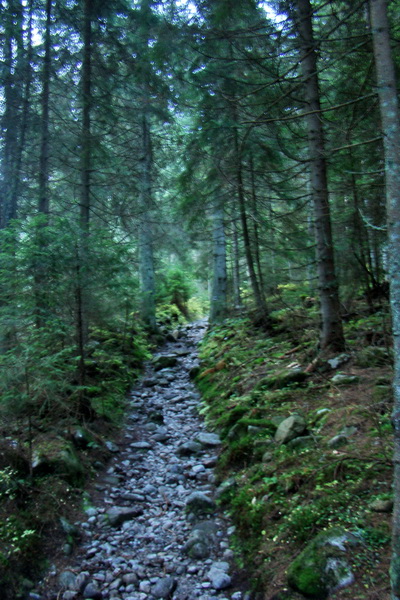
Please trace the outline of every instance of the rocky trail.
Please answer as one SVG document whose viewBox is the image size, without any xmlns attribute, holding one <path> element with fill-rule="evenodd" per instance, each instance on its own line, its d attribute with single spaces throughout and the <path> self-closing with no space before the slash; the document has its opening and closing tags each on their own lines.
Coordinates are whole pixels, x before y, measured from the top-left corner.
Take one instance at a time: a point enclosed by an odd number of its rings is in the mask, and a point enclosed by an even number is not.
<svg viewBox="0 0 400 600">
<path fill-rule="evenodd" d="M 83 598 L 97 600 L 147 600 L 160 599 L 183 600 L 243 600 L 251 595 L 244 590 L 232 561 L 233 553 L 229 546 L 229 537 L 234 529 L 215 503 L 215 477 L 213 473 L 220 443 L 218 436 L 207 432 L 198 413 L 199 395 L 190 379 L 189 372 L 197 363 L 196 347 L 204 332 L 207 323 L 201 322 L 182 329 L 179 340 L 167 342 L 147 366 L 144 375 L 129 394 L 130 408 L 120 443 L 110 448 L 115 452 L 104 474 L 100 475 L 84 519 L 73 525 L 79 529 L 82 541 L 69 566 L 53 571 L 30 596 L 31 600 L 79 600 Z"/>
</svg>

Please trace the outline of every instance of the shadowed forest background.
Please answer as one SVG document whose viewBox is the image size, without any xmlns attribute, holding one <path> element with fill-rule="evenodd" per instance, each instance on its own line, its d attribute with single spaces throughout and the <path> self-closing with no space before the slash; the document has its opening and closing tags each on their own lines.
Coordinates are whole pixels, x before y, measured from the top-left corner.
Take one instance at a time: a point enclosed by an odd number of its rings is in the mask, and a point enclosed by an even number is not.
<svg viewBox="0 0 400 600">
<path fill-rule="evenodd" d="M 347 351 L 349 359 L 365 346 L 379 349 L 357 366 L 384 368 L 385 381 L 370 383 L 383 387 L 385 431 L 390 432 L 392 357 L 397 384 L 400 377 L 398 342 L 399 319 L 400 203 L 399 133 L 395 79 L 399 67 L 399 4 L 396 0 L 344 1 L 164 0 L 7 0 L 0 1 L 0 182 L 0 430 L 0 560 L 4 568 L 4 596 L 11 599 L 9 572 L 23 563 L 56 519 L 49 494 L 48 472 L 39 471 L 40 457 L 54 458 L 59 451 L 68 457 L 69 466 L 52 466 L 51 498 L 76 497 L 86 474 L 75 455 L 76 437 L 86 426 L 95 436 L 84 449 L 96 446 L 95 438 L 108 437 L 123 417 L 124 393 L 156 346 L 183 323 L 208 316 L 213 330 L 202 354 L 207 373 L 198 380 L 205 396 L 222 403 L 209 418 L 213 426 L 229 429 L 222 417 L 238 407 L 231 397 L 246 396 L 245 408 L 234 413 L 251 428 L 267 416 L 248 400 L 246 377 L 262 377 L 265 356 L 289 358 L 287 367 L 323 377 L 326 361 Z M 396 472 L 392 571 L 392 599 L 400 598 L 400 504 L 400 474 Z M 246 474 L 244 505 L 236 498 L 238 514 L 255 512 L 253 524 L 243 521 L 242 527 L 266 532 L 259 513 L 251 508 L 253 474 Z M 230 448 L 221 469 L 252 467 L 247 428 L 245 442 L 234 451 Z M 236 372 L 250 357 L 238 359 L 227 342 L 237 336 L 245 353 L 256 351 L 250 372 Z M 391 445 L 380 458 L 368 455 L 365 460 L 388 469 L 383 497 L 390 496 Z M 281 389 L 299 382 L 275 383 L 258 389 Z M 385 530 L 378 542 L 387 546 L 391 531 Z M 400 429 L 399 410 L 393 420 L 397 433 Z M 294 543 L 309 539 L 302 529 Z M 225 353 L 216 353 L 214 334 Z M 291 411 L 300 406 L 298 399 L 291 397 Z M 242 389 L 229 388 L 241 377 Z M 250 557 L 259 552 L 259 545 L 248 550 Z M 321 393 L 318 380 L 311 393 Z M 274 475 L 262 472 L 263 482 Z"/>
</svg>

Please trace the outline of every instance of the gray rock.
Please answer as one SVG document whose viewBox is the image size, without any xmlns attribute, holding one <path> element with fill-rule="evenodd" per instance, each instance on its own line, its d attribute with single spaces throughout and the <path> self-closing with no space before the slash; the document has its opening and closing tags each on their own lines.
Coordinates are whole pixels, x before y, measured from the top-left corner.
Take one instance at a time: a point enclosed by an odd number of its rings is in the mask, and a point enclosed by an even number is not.
<svg viewBox="0 0 400 600">
<path fill-rule="evenodd" d="M 231 583 L 231 577 L 226 573 L 217 569 L 211 569 L 208 575 L 211 582 L 212 586 L 215 590 L 221 590 L 230 587 Z"/>
<path fill-rule="evenodd" d="M 338 368 L 350 360 L 351 356 L 349 354 L 343 353 L 335 357 L 327 360 L 328 365 L 333 369 L 333 370 Z"/>
<path fill-rule="evenodd" d="M 107 440 L 104 444 L 109 451 L 113 453 L 117 453 L 119 452 L 119 448 L 114 442 Z"/>
<path fill-rule="evenodd" d="M 64 590 L 69 590 L 78 591 L 77 586 L 77 577 L 72 571 L 68 570 L 61 572 L 58 578 L 58 583 L 61 589 Z"/>
<path fill-rule="evenodd" d="M 63 530 L 66 535 L 72 537 L 70 538 L 75 538 L 79 536 L 79 529 L 74 525 L 69 522 L 66 518 L 62 517 L 60 517 L 60 523 Z"/>
<path fill-rule="evenodd" d="M 306 424 L 304 419 L 299 415 L 292 415 L 280 423 L 277 430 L 275 434 L 275 441 L 281 444 L 285 444 L 291 440 L 302 435 L 306 430 Z"/>
<path fill-rule="evenodd" d="M 181 445 L 177 448 L 176 453 L 179 456 L 190 456 L 190 455 L 199 453 L 203 449 L 202 445 L 198 443 L 193 441 L 189 441 Z"/>
<path fill-rule="evenodd" d="M 196 441 L 197 441 L 204 446 L 209 447 L 215 447 L 221 445 L 221 441 L 220 437 L 216 434 L 212 433 L 208 433 L 202 432 L 197 436 Z"/>
<path fill-rule="evenodd" d="M 157 379 L 153 377 L 148 377 L 144 379 L 143 380 L 143 385 L 146 387 L 153 387 L 157 385 Z"/>
<path fill-rule="evenodd" d="M 84 599 L 101 600 L 103 596 L 98 586 L 95 582 L 89 582 L 85 587 L 82 594 Z"/>
<path fill-rule="evenodd" d="M 338 374 L 331 378 L 331 382 L 335 385 L 349 385 L 357 383 L 361 380 L 358 376 L 341 374 L 342 373 L 338 373 Z"/>
<path fill-rule="evenodd" d="M 174 367 L 177 363 L 178 359 L 176 355 L 161 355 L 154 357 L 152 361 L 153 367 L 156 371 L 167 368 Z"/>
<path fill-rule="evenodd" d="M 143 514 L 143 509 L 139 507 L 127 508 L 129 507 L 113 507 L 106 512 L 110 525 L 114 527 L 118 527 L 123 523 Z"/>
<path fill-rule="evenodd" d="M 166 577 L 161 579 L 152 587 L 151 591 L 152 595 L 156 598 L 166 599 L 170 597 L 173 593 L 177 585 L 177 581 L 172 577 Z"/>
<path fill-rule="evenodd" d="M 136 585 L 138 581 L 138 577 L 136 573 L 132 572 L 133 573 L 125 573 L 122 577 L 123 582 L 127 585 Z"/>
<path fill-rule="evenodd" d="M 186 509 L 191 512 L 197 515 L 213 513 L 216 509 L 216 505 L 214 501 L 202 492 L 194 492 L 186 499 Z"/>
<path fill-rule="evenodd" d="M 349 443 L 349 440 L 347 436 L 343 434 L 339 434 L 331 438 L 327 443 L 328 447 L 331 448 L 338 448 L 345 445 Z"/>
<path fill-rule="evenodd" d="M 135 442 L 130 445 L 132 447 L 130 448 L 141 450 L 149 450 L 153 447 L 152 446 L 149 442 L 143 441 L 138 441 L 140 442 Z"/>
<path fill-rule="evenodd" d="M 77 597 L 78 599 L 78 592 L 74 591 L 65 591 L 62 596 L 62 600 L 75 600 Z"/>
</svg>

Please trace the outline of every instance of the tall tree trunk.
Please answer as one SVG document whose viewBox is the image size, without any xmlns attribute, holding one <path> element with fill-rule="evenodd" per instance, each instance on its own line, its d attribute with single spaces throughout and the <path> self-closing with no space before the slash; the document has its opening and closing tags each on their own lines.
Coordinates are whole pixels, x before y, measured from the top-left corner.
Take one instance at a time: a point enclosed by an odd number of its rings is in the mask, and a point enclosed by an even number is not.
<svg viewBox="0 0 400 600">
<path fill-rule="evenodd" d="M 322 326 L 320 344 L 322 349 L 330 349 L 336 351 L 342 351 L 345 345 L 341 317 L 337 278 L 336 279 L 328 190 L 323 129 L 321 118 L 321 112 L 316 50 L 313 36 L 312 19 L 312 8 L 309 0 L 294 0 L 295 20 L 298 33 L 301 53 L 301 66 L 304 83 L 304 89 L 306 117 L 310 163 L 310 171 L 311 189 L 314 206 L 316 245 L 319 285 L 319 292 Z"/>
<path fill-rule="evenodd" d="M 235 167 L 237 194 L 242 230 L 245 253 L 248 270 L 252 289 L 258 313 L 258 321 L 268 323 L 268 313 L 266 304 L 257 278 L 251 244 L 246 211 L 244 188 L 242 169 L 242 163 L 240 154 L 239 139 L 237 128 L 234 126 L 234 140 L 235 162 Z"/>
<path fill-rule="evenodd" d="M 233 288 L 234 308 L 240 310 L 242 307 L 242 303 L 240 289 L 240 256 L 239 245 L 238 228 L 238 224 L 236 215 L 233 220 L 233 278 L 232 276 L 233 284 Z"/>
<path fill-rule="evenodd" d="M 139 186 L 140 216 L 139 229 L 139 268 L 141 288 L 141 317 L 147 328 L 153 332 L 157 331 L 155 309 L 155 283 L 154 266 L 153 243 L 152 220 L 152 159 L 151 130 L 146 108 L 144 108 L 144 112 L 142 118 L 142 147 L 141 168 Z"/>
<path fill-rule="evenodd" d="M 390 296 L 392 315 L 394 350 L 394 399 L 393 420 L 395 436 L 394 455 L 394 508 L 393 515 L 391 577 L 392 599 L 400 600 L 400 119 L 394 63 L 391 50 L 386 0 L 370 0 L 372 32 L 384 145 L 386 189 L 387 219 L 389 243 L 389 268 Z"/>
<path fill-rule="evenodd" d="M 21 64 L 24 58 L 22 34 L 22 19 L 23 9 L 20 0 L 13 0 L 9 4 L 5 17 L 5 31 L 3 48 L 4 58 L 4 66 L 3 75 L 4 111 L 2 125 L 4 131 L 2 169 L 2 179 L 1 228 L 6 228 L 17 215 L 17 206 L 19 182 L 20 175 L 19 170 L 20 165 L 19 154 L 22 150 L 19 141 L 21 129 L 21 114 L 23 81 L 21 69 Z"/>
<path fill-rule="evenodd" d="M 224 222 L 224 212 L 221 200 L 217 199 L 214 203 L 213 216 L 213 280 L 211 296 L 210 317 L 210 322 L 215 323 L 221 321 L 226 317 L 227 309 L 227 281 L 226 258 L 226 244 Z"/>
<path fill-rule="evenodd" d="M 85 0 L 83 10 L 83 51 L 81 85 L 82 112 L 81 147 L 81 185 L 79 221 L 80 229 L 80 236 L 77 260 L 76 276 L 77 280 L 76 297 L 77 315 L 76 324 L 79 360 L 78 377 L 81 390 L 79 399 L 78 412 L 81 418 L 92 418 L 92 412 L 90 403 L 85 394 L 84 388 L 86 383 L 86 367 L 85 362 L 89 328 L 88 317 L 89 237 L 91 198 L 92 141 L 91 124 L 92 100 L 92 34 L 93 0 Z"/>
<path fill-rule="evenodd" d="M 48 307 L 46 272 L 46 264 L 43 257 L 47 255 L 46 248 L 48 243 L 46 228 L 48 224 L 49 212 L 49 107 L 50 85 L 51 63 L 51 24 L 52 0 L 46 0 L 46 20 L 44 40 L 44 46 L 45 50 L 43 62 L 42 75 L 41 112 L 41 142 L 39 164 L 39 189 L 38 212 L 43 218 L 37 229 L 36 235 L 37 257 L 35 267 L 36 324 L 39 328 L 45 325 Z"/>
<path fill-rule="evenodd" d="M 23 25 L 24 21 L 24 6 L 21 0 L 11 0 L 4 12 L 3 71 L 3 102 L 4 110 L 0 125 L 0 129 L 3 133 L 2 152 L 0 159 L 0 229 L 6 229 L 17 216 L 20 190 L 22 161 L 25 143 L 30 105 L 30 94 L 32 75 L 32 1 L 29 6 L 28 46 L 25 50 Z M 16 344 L 15 295 L 15 282 L 14 273 L 16 268 L 14 262 L 18 237 L 13 233 L 8 242 L 1 250 L 4 255 L 3 267 L 7 273 L 1 288 L 1 307 L 5 317 L 0 328 L 0 352 L 6 352 Z"/>
<path fill-rule="evenodd" d="M 253 156 L 251 154 L 249 163 L 251 183 L 252 211 L 253 228 L 254 236 L 255 260 L 257 268 L 257 272 L 260 289 L 264 298 L 265 290 L 263 274 L 261 264 L 258 218 L 257 195 L 255 177 L 253 160 Z"/>
<path fill-rule="evenodd" d="M 52 0 L 46 0 L 46 20 L 44 44 L 45 51 L 43 63 L 42 77 L 41 112 L 41 143 L 39 173 L 39 196 L 38 211 L 45 216 L 46 222 L 49 212 L 49 192 L 48 188 L 49 178 L 49 104 L 50 84 L 51 62 L 51 22 Z"/>
</svg>

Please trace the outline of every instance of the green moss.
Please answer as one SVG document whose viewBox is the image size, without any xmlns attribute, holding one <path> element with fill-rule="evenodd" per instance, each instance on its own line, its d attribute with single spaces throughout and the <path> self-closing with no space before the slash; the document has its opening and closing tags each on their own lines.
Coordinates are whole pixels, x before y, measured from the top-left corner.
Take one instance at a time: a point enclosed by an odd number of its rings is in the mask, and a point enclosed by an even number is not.
<svg viewBox="0 0 400 600">
<path fill-rule="evenodd" d="M 288 369 L 290 370 L 280 371 L 262 379 L 256 384 L 255 388 L 256 390 L 275 389 L 280 389 L 294 384 L 303 383 L 307 378 L 307 373 L 301 369 Z"/>
</svg>

